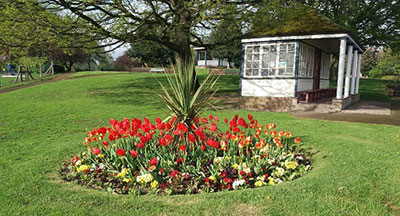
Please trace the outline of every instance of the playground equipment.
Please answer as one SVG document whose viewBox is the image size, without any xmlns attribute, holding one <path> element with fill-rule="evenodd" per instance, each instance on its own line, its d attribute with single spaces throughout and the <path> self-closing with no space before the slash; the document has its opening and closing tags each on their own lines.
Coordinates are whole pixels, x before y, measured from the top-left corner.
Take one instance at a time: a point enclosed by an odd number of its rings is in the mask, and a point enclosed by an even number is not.
<svg viewBox="0 0 400 216">
<path fill-rule="evenodd" d="M 18 72 L 15 80 L 14 83 L 17 83 L 19 79 L 21 81 L 19 82 L 29 81 L 30 77 L 33 81 L 34 79 L 29 69 L 29 67 L 21 65 L 19 66 L 18 67 Z M 25 77 L 25 81 L 24 79 Z"/>
<path fill-rule="evenodd" d="M 54 65 L 53 61 L 51 61 L 51 65 L 50 66 L 45 73 L 47 75 L 54 75 L 55 73 L 54 69 Z M 41 70 L 41 69 L 40 67 L 40 72 Z M 41 65 L 39 66 L 41 67 Z"/>
</svg>

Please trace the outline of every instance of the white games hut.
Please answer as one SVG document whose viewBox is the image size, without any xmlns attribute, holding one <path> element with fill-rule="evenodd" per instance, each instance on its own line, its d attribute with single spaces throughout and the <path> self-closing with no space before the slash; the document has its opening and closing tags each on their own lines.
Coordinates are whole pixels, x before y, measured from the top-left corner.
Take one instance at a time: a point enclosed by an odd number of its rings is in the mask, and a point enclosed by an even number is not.
<svg viewBox="0 0 400 216">
<path fill-rule="evenodd" d="M 355 101 L 359 100 L 358 94 L 360 73 L 361 55 L 364 49 L 360 43 L 345 30 L 336 24 L 310 10 L 308 15 L 304 17 L 294 17 L 281 25 L 263 32 L 253 32 L 242 40 L 244 56 L 241 68 L 240 90 L 241 96 L 240 102 L 242 107 L 251 109 L 283 111 L 291 110 L 299 103 L 313 103 L 324 98 L 333 98 L 332 105 L 337 110 L 343 109 Z M 339 54 L 337 89 L 329 89 L 331 55 Z M 291 25 L 296 27 L 287 27 Z"/>
</svg>

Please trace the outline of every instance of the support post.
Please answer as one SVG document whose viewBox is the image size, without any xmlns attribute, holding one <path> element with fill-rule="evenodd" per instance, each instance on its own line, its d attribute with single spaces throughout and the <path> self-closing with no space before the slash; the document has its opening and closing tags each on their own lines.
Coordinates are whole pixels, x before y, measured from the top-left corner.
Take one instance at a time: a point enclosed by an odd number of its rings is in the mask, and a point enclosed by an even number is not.
<svg viewBox="0 0 400 216">
<path fill-rule="evenodd" d="M 356 50 L 355 49 L 354 54 L 353 69 L 352 73 L 351 86 L 351 94 L 353 95 L 355 94 L 356 78 L 357 74 L 358 58 L 358 51 Z"/>
<path fill-rule="evenodd" d="M 207 50 L 205 50 L 205 66 L 207 66 Z"/>
<path fill-rule="evenodd" d="M 345 62 L 346 46 L 347 40 L 346 38 L 342 38 L 341 40 L 340 38 L 340 48 L 339 61 L 338 70 L 337 87 L 337 91 L 336 98 L 338 99 L 342 99 L 343 97 L 343 84 L 344 72 Z"/>
<path fill-rule="evenodd" d="M 358 63 L 357 72 L 356 87 L 356 94 L 359 94 L 359 85 L 361 73 L 361 68 L 362 54 L 359 54 Z"/>
<path fill-rule="evenodd" d="M 349 45 L 351 46 L 348 46 L 347 57 L 347 63 L 346 74 L 345 83 L 344 98 L 347 98 L 349 96 L 350 86 L 350 77 L 352 65 L 353 59 L 353 46 Z"/>
</svg>

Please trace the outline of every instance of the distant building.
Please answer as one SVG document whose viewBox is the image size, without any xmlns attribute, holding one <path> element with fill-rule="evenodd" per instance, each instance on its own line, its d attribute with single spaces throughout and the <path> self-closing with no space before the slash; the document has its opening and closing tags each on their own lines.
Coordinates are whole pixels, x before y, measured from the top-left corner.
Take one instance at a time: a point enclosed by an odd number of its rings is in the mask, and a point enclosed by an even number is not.
<svg viewBox="0 0 400 216">
<path fill-rule="evenodd" d="M 193 49 L 196 53 L 196 66 L 203 67 L 227 67 L 228 63 L 228 60 L 226 59 L 221 59 L 212 57 L 211 54 L 210 50 L 203 47 L 194 47 Z M 233 63 L 230 63 L 230 67 L 234 67 Z"/>
</svg>

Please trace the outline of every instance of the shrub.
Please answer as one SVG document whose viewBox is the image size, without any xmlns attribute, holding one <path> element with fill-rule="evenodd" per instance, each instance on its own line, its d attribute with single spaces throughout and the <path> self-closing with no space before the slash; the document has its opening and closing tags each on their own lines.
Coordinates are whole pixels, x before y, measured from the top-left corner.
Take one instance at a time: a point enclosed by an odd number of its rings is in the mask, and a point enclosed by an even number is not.
<svg viewBox="0 0 400 216">
<path fill-rule="evenodd" d="M 207 118 L 193 118 L 193 124 L 188 127 L 175 118 L 163 123 L 159 117 L 153 123 L 147 119 L 125 119 L 120 122 L 110 119 L 111 126 L 98 128 L 88 132 L 84 144 L 88 146 L 88 150 L 73 158 L 62 167 L 61 172 L 65 180 L 72 181 L 98 189 L 104 189 L 111 192 L 124 194 L 128 193 L 141 194 L 149 193 L 166 194 L 178 194 L 212 192 L 224 190 L 233 190 L 279 184 L 300 177 L 310 169 L 310 154 L 301 145 L 301 139 L 293 137 L 292 133 L 284 131 L 277 131 L 275 124 L 262 125 L 250 115 L 247 120 L 235 116 L 230 122 L 226 119 L 221 123 L 218 117 L 211 115 Z M 170 146 L 175 136 L 179 144 L 179 150 Z M 229 129 L 222 132 L 220 124 L 224 124 Z"/>
</svg>

